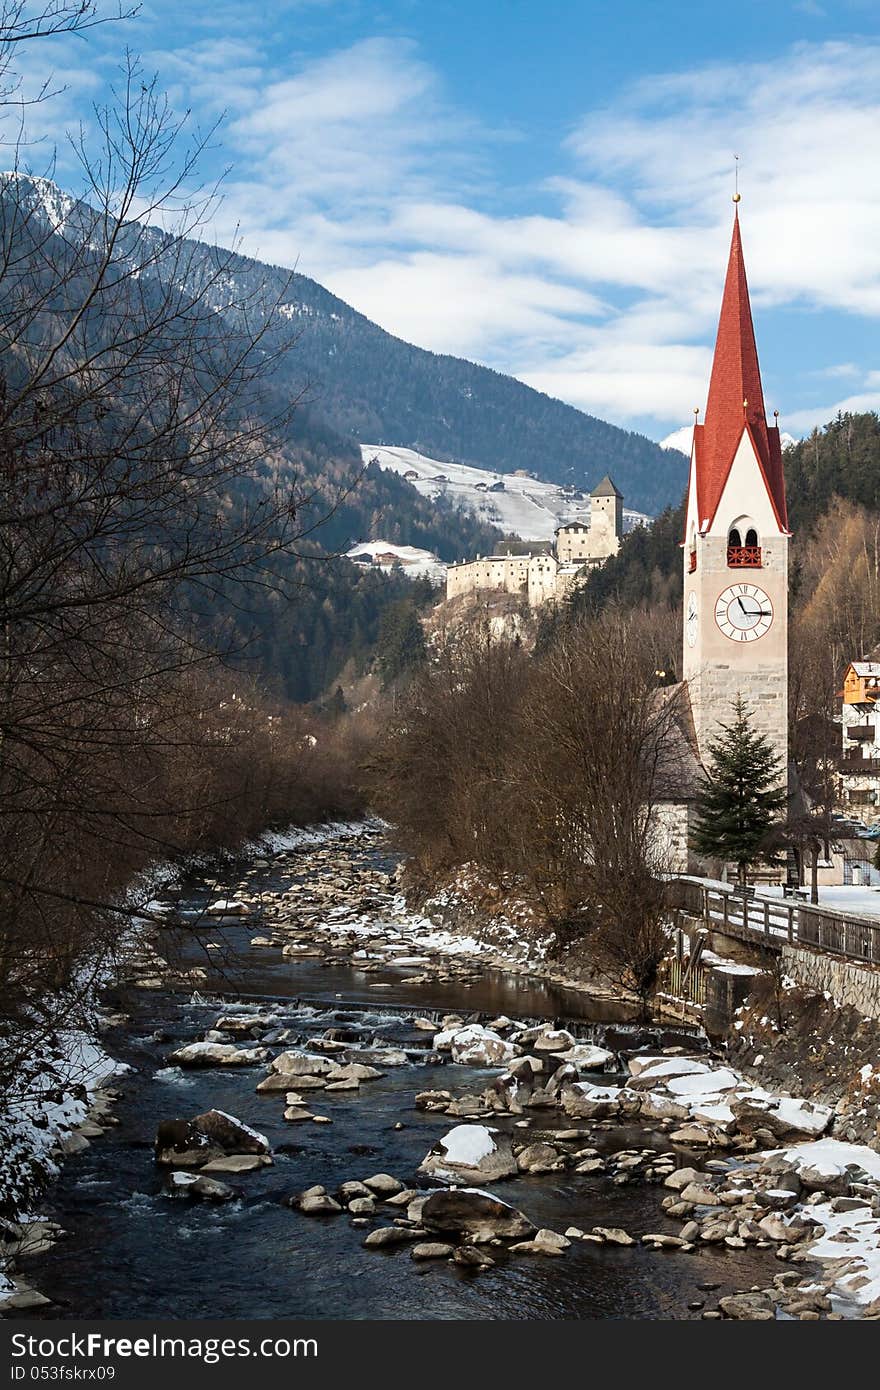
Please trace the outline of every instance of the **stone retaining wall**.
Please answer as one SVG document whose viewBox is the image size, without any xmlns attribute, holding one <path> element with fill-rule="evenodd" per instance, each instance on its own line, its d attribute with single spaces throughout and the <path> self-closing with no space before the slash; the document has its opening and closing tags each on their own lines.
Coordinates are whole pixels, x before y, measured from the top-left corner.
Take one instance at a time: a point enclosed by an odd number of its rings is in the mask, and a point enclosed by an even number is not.
<svg viewBox="0 0 880 1390">
<path fill-rule="evenodd" d="M 868 1018 L 880 1019 L 880 970 L 856 964 L 838 957 L 804 948 L 785 945 L 782 951 L 782 959 L 785 970 L 799 983 L 817 991 L 830 994 L 839 1005 L 849 1005 Z"/>
</svg>

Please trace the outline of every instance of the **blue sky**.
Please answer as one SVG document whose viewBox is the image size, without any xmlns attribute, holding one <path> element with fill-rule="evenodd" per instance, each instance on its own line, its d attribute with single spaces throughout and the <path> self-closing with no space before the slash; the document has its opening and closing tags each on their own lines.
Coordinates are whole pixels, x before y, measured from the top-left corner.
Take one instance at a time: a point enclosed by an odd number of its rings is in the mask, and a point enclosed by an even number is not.
<svg viewBox="0 0 880 1390">
<path fill-rule="evenodd" d="M 733 154 L 740 154 L 741 217 L 769 411 L 778 407 L 783 428 L 800 435 L 841 408 L 880 409 L 880 7 L 872 0 L 737 0 L 737 4 L 502 0 L 297 0 L 269 5 L 243 0 L 147 0 L 137 17 L 32 47 L 22 60 L 28 85 L 52 72 L 65 90 L 31 116 L 45 143 L 31 146 L 27 158 L 42 173 L 57 139 L 59 181 L 79 192 L 62 130 L 90 116 L 91 102 L 102 100 L 126 46 L 140 54 L 178 106 L 204 126 L 224 117 L 204 164 L 206 176 L 229 170 L 208 234 L 227 245 L 240 233 L 245 250 L 314 277 L 392 332 L 420 345 L 485 362 L 607 419 L 662 437 L 686 422 L 704 401 L 730 230 Z"/>
</svg>

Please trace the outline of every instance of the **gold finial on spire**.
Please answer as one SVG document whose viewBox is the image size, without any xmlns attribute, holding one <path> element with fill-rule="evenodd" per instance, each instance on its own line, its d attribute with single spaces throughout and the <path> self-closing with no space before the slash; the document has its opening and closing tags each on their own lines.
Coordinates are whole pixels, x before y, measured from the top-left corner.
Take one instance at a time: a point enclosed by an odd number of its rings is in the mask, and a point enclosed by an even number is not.
<svg viewBox="0 0 880 1390">
<path fill-rule="evenodd" d="M 697 416 L 698 418 L 700 411 L 700 407 L 698 406 L 694 408 L 693 412 L 696 418 Z"/>
<path fill-rule="evenodd" d="M 738 178 L 739 154 L 734 154 L 735 164 L 735 191 L 732 200 L 737 205 L 741 199 L 741 195 L 738 189 Z"/>
</svg>

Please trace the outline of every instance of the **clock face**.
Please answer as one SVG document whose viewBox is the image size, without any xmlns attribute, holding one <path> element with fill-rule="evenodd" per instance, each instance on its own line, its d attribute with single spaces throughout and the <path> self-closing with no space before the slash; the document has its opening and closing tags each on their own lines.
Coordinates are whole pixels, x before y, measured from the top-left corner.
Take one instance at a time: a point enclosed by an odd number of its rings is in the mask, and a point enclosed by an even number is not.
<svg viewBox="0 0 880 1390">
<path fill-rule="evenodd" d="M 691 592 L 688 598 L 686 614 L 685 630 L 687 643 L 691 647 L 695 646 L 698 634 L 698 608 L 697 597 L 695 593 Z"/>
<path fill-rule="evenodd" d="M 762 589 L 752 584 L 738 583 L 727 588 L 718 596 L 715 605 L 715 620 L 722 633 L 731 640 L 739 642 L 751 642 L 759 639 L 770 629 L 773 619 L 773 610 L 770 598 Z"/>
</svg>

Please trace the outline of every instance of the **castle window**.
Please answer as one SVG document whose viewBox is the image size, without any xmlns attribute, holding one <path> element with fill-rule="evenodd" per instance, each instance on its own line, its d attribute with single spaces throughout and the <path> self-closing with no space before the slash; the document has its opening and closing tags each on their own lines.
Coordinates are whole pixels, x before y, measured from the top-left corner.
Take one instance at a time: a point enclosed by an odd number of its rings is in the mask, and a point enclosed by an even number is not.
<svg viewBox="0 0 880 1390">
<path fill-rule="evenodd" d="M 762 568 L 762 552 L 758 540 L 757 528 L 745 518 L 741 518 L 729 529 L 727 551 L 727 565 L 731 568 Z"/>
</svg>

